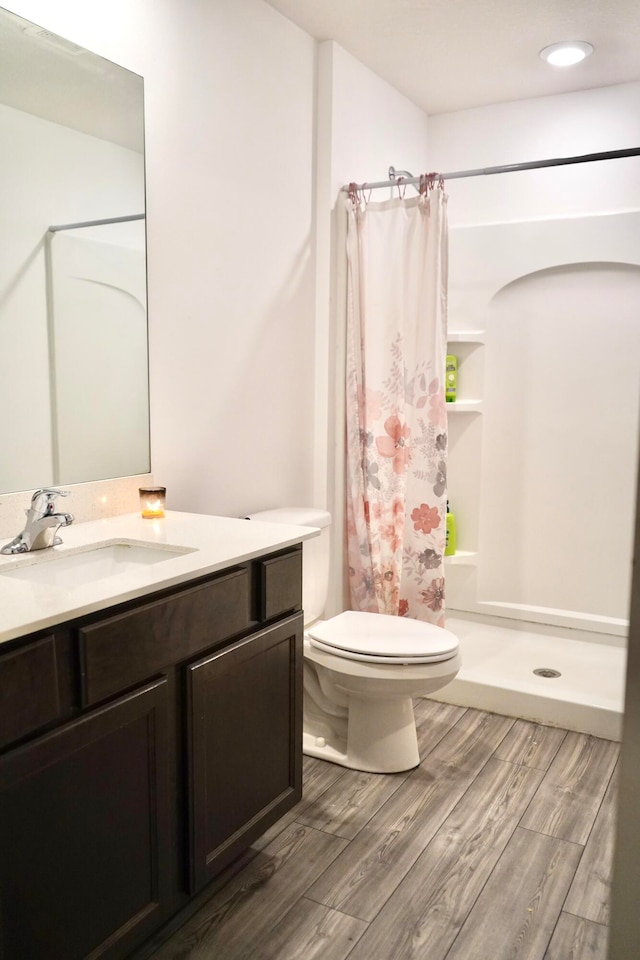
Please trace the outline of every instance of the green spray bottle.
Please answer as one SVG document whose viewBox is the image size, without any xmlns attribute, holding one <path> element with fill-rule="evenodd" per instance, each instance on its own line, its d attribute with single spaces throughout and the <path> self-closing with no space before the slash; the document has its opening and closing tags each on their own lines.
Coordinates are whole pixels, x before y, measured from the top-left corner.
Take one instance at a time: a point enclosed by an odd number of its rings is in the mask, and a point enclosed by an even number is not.
<svg viewBox="0 0 640 960">
<path fill-rule="evenodd" d="M 447 499 L 446 508 L 446 524 L 445 529 L 446 535 L 445 552 L 445 556 L 451 556 L 456 554 L 456 524 L 454 515 L 450 512 L 449 503 Z"/>
<path fill-rule="evenodd" d="M 446 355 L 446 361 L 445 384 L 445 396 L 446 402 L 455 402 L 457 395 L 457 384 L 458 358 L 454 355 Z"/>
</svg>

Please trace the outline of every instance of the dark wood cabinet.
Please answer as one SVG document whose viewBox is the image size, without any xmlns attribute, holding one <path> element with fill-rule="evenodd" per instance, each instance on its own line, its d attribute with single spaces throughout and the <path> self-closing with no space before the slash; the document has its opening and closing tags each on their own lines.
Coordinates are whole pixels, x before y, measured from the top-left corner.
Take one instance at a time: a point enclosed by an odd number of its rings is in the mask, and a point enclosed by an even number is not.
<svg viewBox="0 0 640 960">
<path fill-rule="evenodd" d="M 10 645 L 10 649 L 0 655 L 0 750 L 8 745 L 62 721 L 72 714 L 73 684 L 69 636 L 64 631 L 46 634 L 23 643 Z"/>
<path fill-rule="evenodd" d="M 302 616 L 295 616 L 199 661 L 188 668 L 189 792 L 191 818 L 189 836 L 190 883 L 194 892 L 218 873 L 301 797 L 302 682 Z"/>
<path fill-rule="evenodd" d="M 219 874 L 301 797 L 302 695 L 301 546 L 242 563 L 212 575 L 59 626 L 0 648 L 0 960 L 123 960 L 189 902 L 190 896 Z"/>
<path fill-rule="evenodd" d="M 246 568 L 237 567 L 179 591 L 147 602 L 79 628 L 81 672 L 81 693 L 83 706 L 94 704 L 152 676 L 166 668 L 246 630 L 252 625 L 249 613 L 249 576 Z"/>
<path fill-rule="evenodd" d="M 161 922 L 171 886 L 167 857 L 170 846 L 170 800 L 167 749 L 167 682 L 162 679 L 0 758 L 0 956 L 5 960 L 79 960 L 83 958 L 122 957 Z"/>
</svg>

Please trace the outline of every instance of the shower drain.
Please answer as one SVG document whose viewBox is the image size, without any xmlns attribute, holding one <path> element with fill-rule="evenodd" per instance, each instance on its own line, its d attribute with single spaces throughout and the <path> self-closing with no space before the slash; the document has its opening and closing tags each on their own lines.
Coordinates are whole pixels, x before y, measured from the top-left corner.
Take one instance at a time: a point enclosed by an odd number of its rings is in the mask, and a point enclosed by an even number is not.
<svg viewBox="0 0 640 960">
<path fill-rule="evenodd" d="M 546 678 L 557 678 L 561 676 L 560 672 L 554 669 L 548 668 L 538 668 L 533 670 L 533 674 Z"/>
</svg>

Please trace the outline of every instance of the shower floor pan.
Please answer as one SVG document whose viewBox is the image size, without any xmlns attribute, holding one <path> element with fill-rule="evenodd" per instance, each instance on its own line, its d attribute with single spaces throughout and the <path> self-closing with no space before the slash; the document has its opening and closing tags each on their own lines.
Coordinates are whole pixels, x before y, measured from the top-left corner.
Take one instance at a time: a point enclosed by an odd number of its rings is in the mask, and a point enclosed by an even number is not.
<svg viewBox="0 0 640 960">
<path fill-rule="evenodd" d="M 446 627 L 458 636 L 463 665 L 457 677 L 431 699 L 462 706 L 467 706 L 556 726 L 612 740 L 621 740 L 626 662 L 626 642 L 620 638 L 603 638 L 602 642 L 580 639 L 571 639 L 549 627 L 542 632 L 538 626 L 523 629 L 516 623 L 513 628 L 455 615 L 447 617 Z M 560 676 L 538 676 L 533 671 L 541 668 L 557 672 Z"/>
</svg>

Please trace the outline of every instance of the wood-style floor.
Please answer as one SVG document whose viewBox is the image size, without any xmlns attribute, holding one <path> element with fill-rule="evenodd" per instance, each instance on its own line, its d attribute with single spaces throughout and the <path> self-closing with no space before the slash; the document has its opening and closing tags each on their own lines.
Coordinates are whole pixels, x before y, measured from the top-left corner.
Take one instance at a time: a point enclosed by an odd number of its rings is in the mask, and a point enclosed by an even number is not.
<svg viewBox="0 0 640 960">
<path fill-rule="evenodd" d="M 422 764 L 407 774 L 373 776 L 305 757 L 304 800 L 252 847 L 253 859 L 152 956 L 158 960 L 368 960 L 605 960 L 614 822 L 616 743 L 510 718 L 423 700 L 416 705 Z"/>
</svg>

